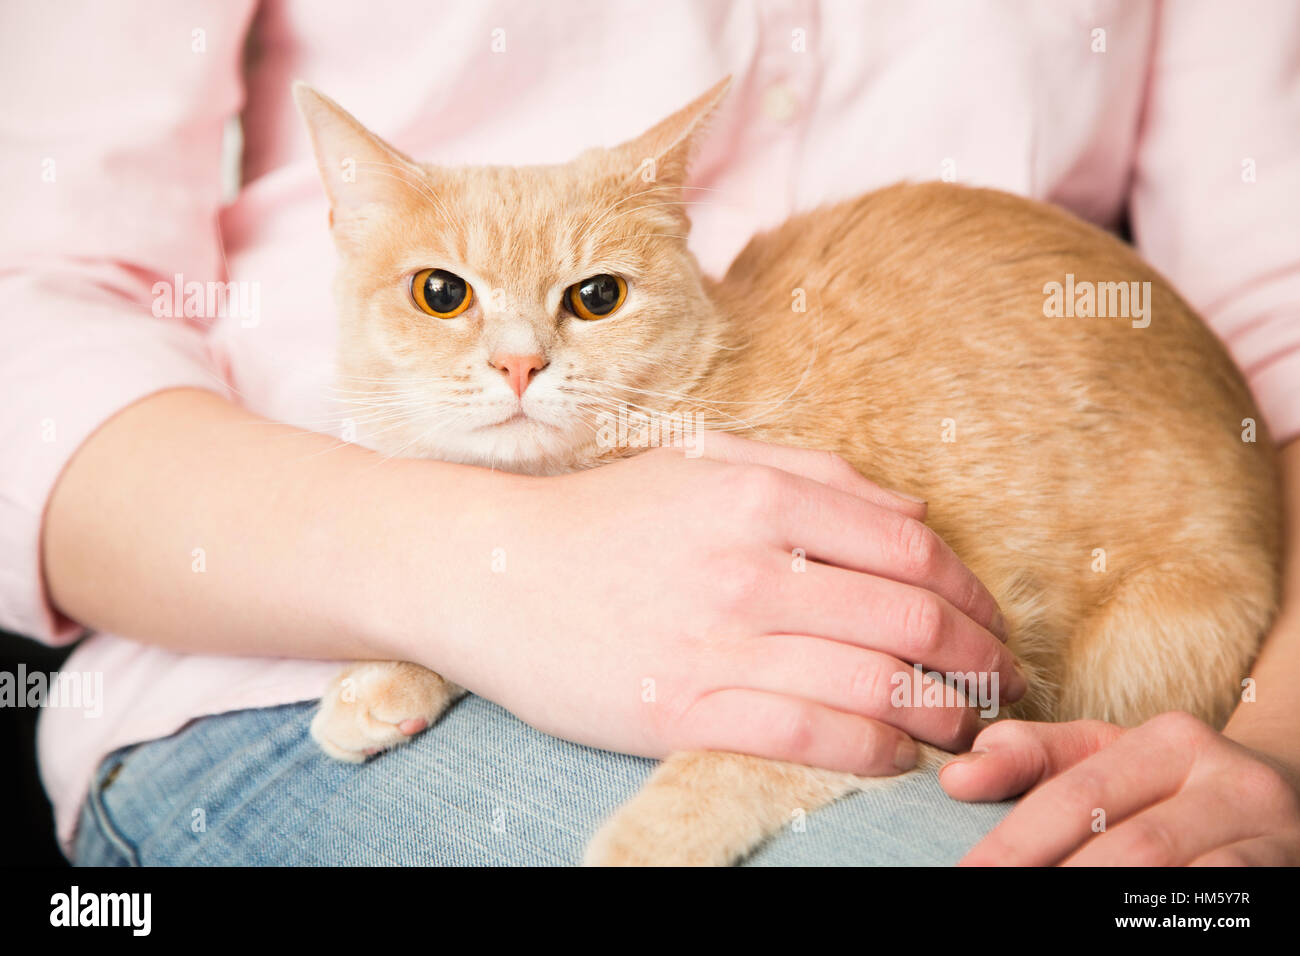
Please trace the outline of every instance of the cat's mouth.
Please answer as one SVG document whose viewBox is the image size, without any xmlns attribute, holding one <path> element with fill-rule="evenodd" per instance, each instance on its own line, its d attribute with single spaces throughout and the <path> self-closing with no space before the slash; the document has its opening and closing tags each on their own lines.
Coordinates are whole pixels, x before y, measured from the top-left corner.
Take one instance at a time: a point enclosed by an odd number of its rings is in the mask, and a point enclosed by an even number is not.
<svg viewBox="0 0 1300 956">
<path fill-rule="evenodd" d="M 495 427 L 508 427 L 525 424 L 534 421 L 528 414 L 521 409 L 517 411 L 507 418 L 497 423 Z"/>
<path fill-rule="evenodd" d="M 551 429 L 557 429 L 556 425 L 543 419 L 530 414 L 521 407 L 507 417 L 486 425 L 480 426 L 479 430 L 527 428 L 533 426 L 541 426 Z"/>
</svg>

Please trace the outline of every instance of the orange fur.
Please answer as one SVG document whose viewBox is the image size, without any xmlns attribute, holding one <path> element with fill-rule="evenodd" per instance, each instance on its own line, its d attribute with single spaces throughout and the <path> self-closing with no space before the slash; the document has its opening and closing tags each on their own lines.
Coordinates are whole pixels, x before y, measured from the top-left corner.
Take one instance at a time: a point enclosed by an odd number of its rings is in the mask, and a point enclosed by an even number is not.
<svg viewBox="0 0 1300 956">
<path fill-rule="evenodd" d="M 1227 718 L 1277 601 L 1280 518 L 1274 451 L 1261 423 L 1256 442 L 1243 441 L 1243 421 L 1261 420 L 1242 379 L 1217 340 L 1167 283 L 1120 241 L 1060 210 L 1008 194 L 941 184 L 898 185 L 800 216 L 752 241 L 719 282 L 704 279 L 685 244 L 684 178 L 694 136 L 722 92 L 721 85 L 631 143 L 554 167 L 442 169 L 418 165 L 383 143 L 319 94 L 299 90 L 334 210 L 334 232 L 344 260 L 336 284 L 342 325 L 340 380 L 372 405 L 400 394 L 408 409 L 371 442 L 389 453 L 435 457 L 543 474 L 590 467 L 629 450 L 601 447 L 595 414 L 625 402 L 661 414 L 690 412 L 706 427 L 838 453 L 873 480 L 929 500 L 929 522 L 998 598 L 1032 690 L 1010 713 L 1038 719 L 1100 718 L 1130 725 L 1166 710 L 1186 710 L 1218 726 Z M 729 863 L 750 850 L 799 808 L 813 809 L 867 782 L 844 775 L 724 754 L 672 757 L 595 839 L 587 859 L 600 863 Z M 483 393 L 485 355 L 506 346 L 538 349 L 554 366 L 533 421 L 475 427 L 495 412 Z M 1140 329 L 1124 318 L 1045 317 L 1044 288 L 1068 274 L 1083 282 L 1150 282 L 1150 325 Z M 425 266 L 445 268 L 472 281 L 482 304 L 464 322 L 441 324 L 413 309 L 401 277 Z M 615 318 L 582 324 L 563 315 L 558 299 L 565 286 L 602 271 L 627 278 L 630 299 Z M 357 182 L 341 180 L 336 170 L 345 155 L 360 160 Z"/>
</svg>

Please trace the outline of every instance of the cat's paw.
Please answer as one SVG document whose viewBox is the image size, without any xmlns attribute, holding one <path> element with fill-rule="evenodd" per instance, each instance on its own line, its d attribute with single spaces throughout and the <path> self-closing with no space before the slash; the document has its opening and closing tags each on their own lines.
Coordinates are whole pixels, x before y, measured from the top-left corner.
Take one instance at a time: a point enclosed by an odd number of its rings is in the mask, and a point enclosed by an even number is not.
<svg viewBox="0 0 1300 956">
<path fill-rule="evenodd" d="M 646 819 L 640 812 L 624 807 L 602 826 L 588 844 L 582 862 L 585 867 L 720 867 L 734 863 L 738 854 L 724 841 L 708 833 L 694 832 L 680 818 L 665 826 L 654 820 Z"/>
<path fill-rule="evenodd" d="M 376 662 L 358 664 L 347 669 L 331 683 L 310 726 L 311 734 L 325 753 L 340 761 L 357 762 L 406 742 L 433 724 L 450 703 L 465 692 L 432 671 L 409 663 Z"/>
</svg>

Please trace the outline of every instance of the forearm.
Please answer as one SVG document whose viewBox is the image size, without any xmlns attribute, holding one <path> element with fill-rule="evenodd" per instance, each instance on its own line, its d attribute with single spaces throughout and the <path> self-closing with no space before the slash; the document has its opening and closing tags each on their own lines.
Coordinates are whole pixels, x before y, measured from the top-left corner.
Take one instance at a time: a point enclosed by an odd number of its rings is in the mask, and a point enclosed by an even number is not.
<svg viewBox="0 0 1300 956">
<path fill-rule="evenodd" d="M 580 743 L 655 757 L 686 748 L 727 750 L 872 775 L 899 772 L 916 759 L 915 739 L 959 750 L 973 737 L 979 723 L 973 708 L 917 708 L 895 727 L 898 711 L 846 688 L 845 673 L 889 675 L 903 665 L 890 652 L 917 647 L 916 627 L 870 623 L 919 617 L 886 611 L 920 604 L 924 590 L 942 597 L 942 619 L 923 641 L 960 671 L 993 665 L 1007 701 L 1017 697 L 1015 662 L 989 626 L 999 616 L 993 598 L 935 537 L 934 560 L 919 569 L 899 552 L 900 525 L 924 533 L 923 506 L 879 488 L 834 457 L 710 433 L 699 458 L 668 448 L 560 477 L 525 477 L 426 460 L 388 460 L 364 449 L 258 418 L 204 391 L 176 389 L 136 402 L 82 443 L 50 496 L 43 536 L 46 579 L 56 606 L 79 622 L 180 651 L 412 661 L 506 707 L 531 725 Z M 795 534 L 817 561 L 792 586 L 788 569 Z"/>
<path fill-rule="evenodd" d="M 421 601 L 430 618 L 430 641 L 436 641 L 436 621 L 452 619 L 451 598 L 466 596 L 454 576 L 455 555 L 463 554 L 489 484 L 500 485 L 515 479 L 441 463 L 383 458 L 363 448 L 264 420 L 209 393 L 175 389 L 149 397 L 113 417 L 78 450 L 58 482 L 48 505 L 43 534 L 44 569 L 52 600 L 61 611 L 83 624 L 181 651 L 328 658 L 411 657 L 411 649 L 395 637 L 412 632 L 399 596 L 415 584 L 414 571 L 428 571 Z M 453 558 L 428 569 L 433 554 Z"/>
<path fill-rule="evenodd" d="M 1300 441 L 1293 441 L 1283 449 L 1281 456 L 1285 506 L 1285 548 L 1282 604 L 1278 619 L 1266 638 L 1251 675 L 1254 681 L 1254 700 L 1240 703 L 1224 731 L 1227 735 L 1242 744 L 1270 755 L 1300 771 L 1300 658 Z"/>
</svg>

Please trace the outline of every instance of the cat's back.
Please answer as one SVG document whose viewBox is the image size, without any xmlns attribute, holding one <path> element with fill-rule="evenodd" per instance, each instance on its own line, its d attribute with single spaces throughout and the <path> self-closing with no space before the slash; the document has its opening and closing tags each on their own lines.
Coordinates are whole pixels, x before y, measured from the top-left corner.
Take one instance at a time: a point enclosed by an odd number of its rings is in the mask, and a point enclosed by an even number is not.
<svg viewBox="0 0 1300 956">
<path fill-rule="evenodd" d="M 1265 552 L 1275 550 L 1277 494 L 1273 449 L 1244 380 L 1215 336 L 1162 277 L 1124 243 L 1062 210 L 1009 194 L 940 183 L 898 185 L 802 215 L 751 241 L 712 293 L 733 328 L 732 350 L 722 353 L 713 381 L 719 397 L 746 402 L 754 437 L 837 450 L 873 479 L 929 498 L 932 519 L 965 558 L 993 528 L 1017 527 L 1024 553 L 1040 552 L 1065 533 L 1115 536 L 1159 529 L 1171 535 L 1204 535 L 1224 547 L 1229 539 L 1265 541 Z M 1097 294 L 1122 287 L 1130 293 L 1126 315 L 1097 314 Z M 1092 288 L 1093 314 L 1077 308 Z"/>
<path fill-rule="evenodd" d="M 1102 311 L 1127 313 L 1102 316 L 1130 322 L 1068 323 L 1035 322 L 1036 317 L 1049 318 L 1054 304 L 1046 288 L 1053 282 L 1073 293 L 1091 285 L 1149 281 L 1162 299 L 1152 338 L 1192 335 L 1197 345 L 1213 339 L 1168 284 L 1124 242 L 1060 208 L 1001 191 L 937 182 L 901 183 L 792 217 L 779 227 L 755 237 L 731 265 L 721 287 L 726 295 L 772 302 L 781 285 L 795 282 L 838 329 L 842 318 L 866 318 L 875 331 L 948 312 L 948 322 L 926 330 L 933 333 L 947 328 L 966 337 L 1004 325 L 1015 327 L 1020 335 L 1072 338 L 1096 344 L 1125 334 L 1126 328 L 1151 329 L 1143 314 L 1150 302 L 1128 299 L 1113 310 L 1103 287 Z"/>
<path fill-rule="evenodd" d="M 977 408 L 1007 424 L 1033 415 L 1039 426 L 1022 420 L 1020 434 L 1095 423 L 1109 413 L 1129 419 L 1128 428 L 1185 426 L 1194 433 L 1212 419 L 1215 433 L 1237 435 L 1243 418 L 1257 417 L 1245 381 L 1215 337 L 1170 285 L 1124 242 L 1058 208 L 1003 192 L 938 183 L 900 184 L 801 215 L 752 240 L 712 291 L 724 314 L 732 317 L 741 362 L 772 363 L 779 354 L 797 366 L 806 355 L 835 387 L 821 390 L 824 395 L 856 395 L 888 401 L 897 409 Z M 817 389 L 804 389 L 804 401 L 818 401 Z M 781 373 L 769 367 L 765 379 Z"/>
</svg>

